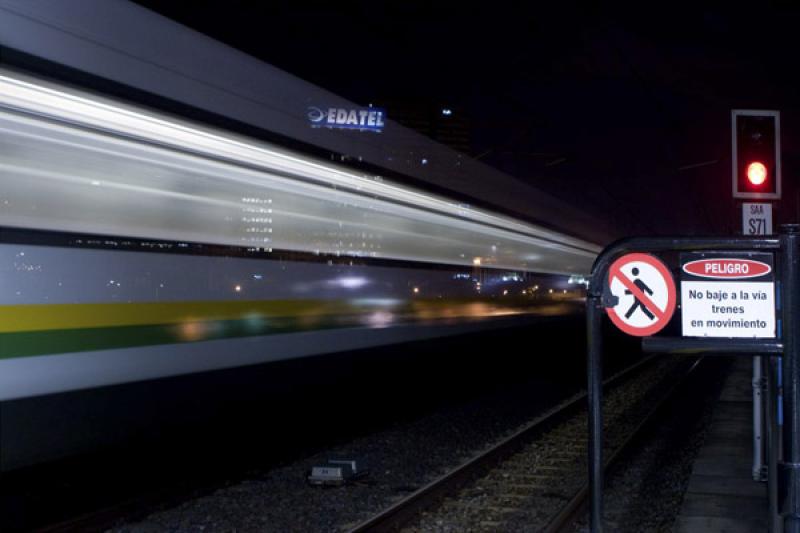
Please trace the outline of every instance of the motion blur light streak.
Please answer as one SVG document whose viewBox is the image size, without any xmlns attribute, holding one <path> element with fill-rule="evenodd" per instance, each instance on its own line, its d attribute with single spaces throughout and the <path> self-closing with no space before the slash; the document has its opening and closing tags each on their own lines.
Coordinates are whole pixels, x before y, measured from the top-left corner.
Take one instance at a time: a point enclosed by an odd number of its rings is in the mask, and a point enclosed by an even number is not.
<svg viewBox="0 0 800 533">
<path fill-rule="evenodd" d="M 159 117 L 141 110 L 6 74 L 0 74 L 0 129 L 4 134 L 0 175 L 9 192 L 0 224 L 7 226 L 240 246 L 267 246 L 274 249 L 464 265 L 471 264 L 469 258 L 482 258 L 482 266 L 552 273 L 587 273 L 598 250 L 597 246 L 552 231 L 460 205 L 435 196 L 392 185 L 262 143 Z"/>
<path fill-rule="evenodd" d="M 478 210 L 260 142 L 201 127 L 28 78 L 21 80 L 0 71 L 0 180 L 2 192 L 0 259 L 15 267 L 5 270 L 0 290 L 0 401 L 289 359 L 488 328 L 493 317 L 577 312 L 556 299 L 517 296 L 518 289 L 559 275 L 588 273 L 599 247 L 552 230 Z"/>
<path fill-rule="evenodd" d="M 293 155 L 272 147 L 268 150 L 248 142 L 239 140 L 230 135 L 221 136 L 195 126 L 188 126 L 158 118 L 116 103 L 108 104 L 97 98 L 86 98 L 66 92 L 62 89 L 57 90 L 0 74 L 0 91 L 10 107 L 28 110 L 72 123 L 84 124 L 98 130 L 119 134 L 126 138 L 134 137 L 151 142 L 155 140 L 174 148 L 187 149 L 217 158 L 222 154 L 228 154 L 231 160 L 249 166 L 258 165 L 270 170 L 287 170 L 290 174 L 315 178 L 326 184 L 333 182 L 352 189 L 379 194 L 392 199 L 450 212 L 455 204 L 449 201 L 395 186 L 383 182 L 377 183 L 364 177 Z M 496 222 L 518 231 L 552 237 L 548 232 L 493 215 L 472 210 L 462 205 L 457 206 L 473 218 L 488 223 Z M 578 243 L 578 239 L 566 239 Z"/>
</svg>

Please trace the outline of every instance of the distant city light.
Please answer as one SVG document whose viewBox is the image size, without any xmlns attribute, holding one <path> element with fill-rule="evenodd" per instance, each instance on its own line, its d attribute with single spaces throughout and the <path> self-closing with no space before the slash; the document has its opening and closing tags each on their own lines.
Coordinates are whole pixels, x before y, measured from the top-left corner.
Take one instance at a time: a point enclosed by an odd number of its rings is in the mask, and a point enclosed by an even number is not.
<svg viewBox="0 0 800 533">
<path fill-rule="evenodd" d="M 571 284 L 578 284 L 586 286 L 588 286 L 589 281 L 585 277 L 578 275 L 573 275 L 568 279 L 568 283 Z"/>
<path fill-rule="evenodd" d="M 448 108 L 443 108 L 441 112 L 443 116 L 448 116 L 452 115 L 452 110 Z"/>
<path fill-rule="evenodd" d="M 381 310 L 375 312 L 371 314 L 366 317 L 367 324 L 371 327 L 377 328 L 381 328 L 389 326 L 392 322 L 395 316 L 390 312 Z"/>
<path fill-rule="evenodd" d="M 418 287 L 414 287 L 413 290 L 414 294 L 418 294 L 419 293 L 419 289 Z"/>
<path fill-rule="evenodd" d="M 362 287 L 368 284 L 369 282 L 366 278 L 362 277 L 342 277 L 329 281 L 331 285 L 347 289 L 357 289 Z"/>
<path fill-rule="evenodd" d="M 426 158 L 422 158 L 421 160 L 421 164 L 424 165 L 425 165 L 429 162 L 428 161 Z"/>
<path fill-rule="evenodd" d="M 235 291 L 237 292 L 241 292 L 242 288 L 240 285 L 236 285 L 234 288 Z"/>
</svg>

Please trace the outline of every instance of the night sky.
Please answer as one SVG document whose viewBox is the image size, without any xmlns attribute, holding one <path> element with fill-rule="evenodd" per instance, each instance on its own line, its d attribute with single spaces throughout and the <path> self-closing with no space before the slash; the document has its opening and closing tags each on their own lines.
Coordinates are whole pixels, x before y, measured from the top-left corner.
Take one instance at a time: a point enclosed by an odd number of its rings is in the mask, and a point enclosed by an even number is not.
<svg viewBox="0 0 800 533">
<path fill-rule="evenodd" d="M 799 11 L 773 7 L 761 9 L 701 8 L 684 11 L 646 6 L 638 11 L 603 8 L 561 9 L 530 3 L 519 5 L 485 2 L 474 8 L 433 7 L 421 2 L 292 2 L 280 7 L 254 1 L 198 1 L 191 4 L 148 0 L 137 2 L 181 23 L 360 104 L 402 101 L 423 107 L 448 107 L 468 118 L 473 142 L 470 155 L 596 214 L 616 221 L 624 234 L 727 233 L 738 231 L 741 216 L 731 195 L 730 114 L 732 107 L 781 110 L 784 200 L 776 205 L 776 222 L 798 221 L 800 188 L 796 187 L 800 75 L 797 68 Z"/>
</svg>

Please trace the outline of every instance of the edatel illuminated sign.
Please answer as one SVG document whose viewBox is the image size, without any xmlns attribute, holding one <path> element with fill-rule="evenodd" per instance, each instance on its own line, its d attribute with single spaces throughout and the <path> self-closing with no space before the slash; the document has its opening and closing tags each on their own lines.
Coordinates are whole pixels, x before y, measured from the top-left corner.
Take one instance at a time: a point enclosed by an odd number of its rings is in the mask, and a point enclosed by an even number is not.
<svg viewBox="0 0 800 533">
<path fill-rule="evenodd" d="M 340 108 L 338 107 L 322 108 L 314 106 L 309 106 L 307 115 L 312 127 L 323 127 L 341 129 L 351 129 L 377 132 L 381 132 L 385 126 L 385 120 L 386 114 L 384 109 L 372 107 L 364 108 Z"/>
</svg>

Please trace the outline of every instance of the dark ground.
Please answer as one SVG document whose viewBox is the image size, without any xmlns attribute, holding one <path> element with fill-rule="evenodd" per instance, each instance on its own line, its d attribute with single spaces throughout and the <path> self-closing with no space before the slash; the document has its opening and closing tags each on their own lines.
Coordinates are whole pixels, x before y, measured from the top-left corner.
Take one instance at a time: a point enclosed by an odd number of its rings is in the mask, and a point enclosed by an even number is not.
<svg viewBox="0 0 800 533">
<path fill-rule="evenodd" d="M 584 317 L 571 317 L 468 335 L 204 374 L 101 389 L 78 395 L 60 395 L 56 398 L 72 416 L 110 408 L 137 411 L 132 419 L 140 430 L 120 443 L 105 444 L 93 453 L 3 474 L 0 490 L 0 524 L 4 531 L 27 529 L 63 520 L 152 491 L 156 487 L 178 488 L 166 492 L 169 501 L 195 495 L 243 477 L 390 426 L 415 419 L 447 407 L 529 383 L 542 402 L 557 401 L 585 384 Z M 606 335 L 607 373 L 638 356 L 638 343 L 613 331 Z M 134 506 L 134 514 L 147 512 L 147 507 Z M 163 498 L 156 497 L 155 505 L 163 505 Z"/>
</svg>

